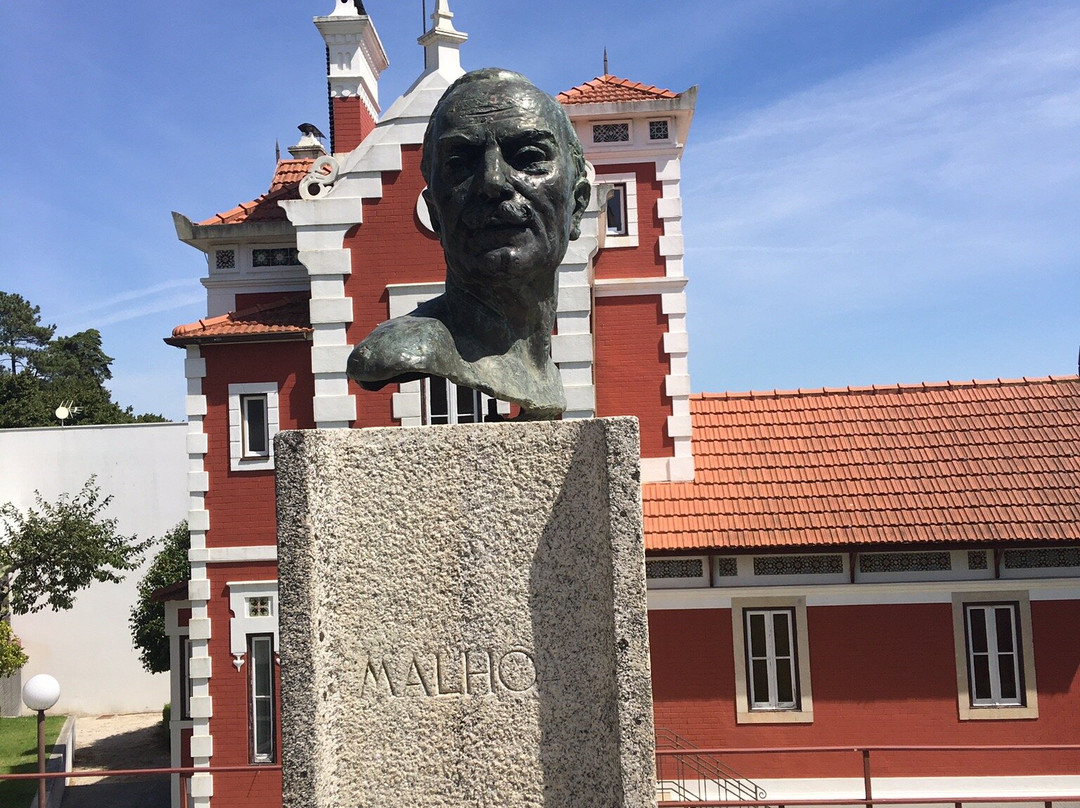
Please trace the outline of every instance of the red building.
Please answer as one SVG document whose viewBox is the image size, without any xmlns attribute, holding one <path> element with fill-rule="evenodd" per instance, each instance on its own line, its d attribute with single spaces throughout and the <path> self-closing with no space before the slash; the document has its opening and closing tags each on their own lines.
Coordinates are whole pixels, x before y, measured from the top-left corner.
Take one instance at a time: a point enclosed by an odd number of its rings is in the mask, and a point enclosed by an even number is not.
<svg viewBox="0 0 1080 808">
<path fill-rule="evenodd" d="M 574 123 L 593 171 L 594 199 L 559 273 L 559 309 L 551 348 L 567 393 L 569 418 L 630 414 L 640 418 L 657 725 L 702 747 L 1071 742 L 1080 699 L 1076 673 L 1080 644 L 1065 629 L 1080 597 L 1080 469 L 1076 449 L 1080 388 L 1075 379 L 930 388 L 690 397 L 679 170 L 697 90 L 678 93 L 605 75 L 557 95 Z M 168 608 L 175 641 L 172 738 L 174 765 L 249 766 L 246 771 L 193 777 L 193 806 L 269 806 L 280 803 L 275 516 L 272 437 L 278 430 L 456 423 L 477 420 L 489 403 L 446 382 L 417 381 L 364 393 L 344 375 L 348 351 L 376 325 L 441 292 L 445 265 L 421 199 L 420 146 L 429 114 L 444 90 L 462 71 L 458 52 L 465 40 L 440 0 L 424 38 L 425 70 L 406 94 L 381 111 L 377 81 L 387 62 L 371 19 L 347 1 L 314 22 L 327 43 L 331 113 L 331 153 L 307 134 L 278 165 L 266 195 L 197 224 L 176 213 L 177 235 L 206 255 L 207 318 L 177 328 L 167 341 L 187 351 L 192 577 Z M 848 793 L 851 760 L 806 755 L 725 760 L 779 794 Z M 1016 771 L 1034 791 L 1071 787 L 1077 756 L 1047 752 Z M 879 772 L 910 791 L 937 772 L 951 776 L 963 761 L 955 755 Z M 1015 787 L 1001 754 L 980 757 L 967 770 L 974 790 Z M 969 639 L 988 625 L 1000 628 L 986 648 Z"/>
</svg>

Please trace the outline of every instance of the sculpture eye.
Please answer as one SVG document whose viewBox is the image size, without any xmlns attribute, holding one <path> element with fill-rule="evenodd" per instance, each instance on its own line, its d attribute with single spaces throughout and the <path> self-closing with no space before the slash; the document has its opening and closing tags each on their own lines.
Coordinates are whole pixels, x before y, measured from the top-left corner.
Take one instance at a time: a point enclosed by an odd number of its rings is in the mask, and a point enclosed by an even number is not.
<svg viewBox="0 0 1080 808">
<path fill-rule="evenodd" d="M 515 150 L 508 161 L 513 168 L 526 171 L 545 171 L 550 157 L 546 150 L 537 145 L 525 145 Z"/>
</svg>

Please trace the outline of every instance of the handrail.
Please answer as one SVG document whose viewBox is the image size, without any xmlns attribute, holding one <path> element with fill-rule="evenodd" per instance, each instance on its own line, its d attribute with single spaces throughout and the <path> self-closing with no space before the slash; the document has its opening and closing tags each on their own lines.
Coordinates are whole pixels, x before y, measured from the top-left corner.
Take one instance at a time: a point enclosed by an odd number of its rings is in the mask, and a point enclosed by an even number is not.
<svg viewBox="0 0 1080 808">
<path fill-rule="evenodd" d="M 677 733 L 667 728 L 656 728 L 655 732 L 658 748 L 661 741 L 670 747 L 656 752 L 677 756 L 676 769 L 679 776 L 676 780 L 658 777 L 657 788 L 678 792 L 685 798 L 696 796 L 686 787 L 682 772 L 683 765 L 706 780 L 706 795 L 709 783 L 716 787 L 716 794 L 731 798 L 733 794 L 736 800 L 763 799 L 767 793 L 761 787 L 715 757 L 700 750 L 691 742 Z"/>
<path fill-rule="evenodd" d="M 7 774 L 0 773 L 0 781 L 33 779 L 43 782 L 50 779 L 88 778 L 93 777 L 102 778 L 147 775 L 179 775 L 180 805 L 187 805 L 187 782 L 190 776 L 199 773 L 213 774 L 250 771 L 256 774 L 263 772 L 281 772 L 282 768 L 280 764 L 248 764 L 234 766 L 182 767 L 100 770 L 47 772 Z"/>
<path fill-rule="evenodd" d="M 1076 798 L 1057 795 L 1047 796 L 1028 795 L 1017 797 L 976 798 L 944 796 L 935 797 L 874 799 L 872 787 L 871 756 L 873 752 L 882 753 L 911 752 L 917 753 L 936 752 L 1011 752 L 1080 751 L 1080 744 L 982 745 L 940 745 L 870 745 L 795 747 L 739 747 L 704 749 L 694 750 L 701 755 L 824 753 L 855 753 L 861 756 L 863 775 L 863 796 L 837 799 L 795 800 L 775 798 L 767 803 L 762 801 L 765 792 L 760 793 L 757 800 L 738 800 L 739 808 L 752 808 L 756 806 L 811 806 L 850 805 L 854 802 L 862 803 L 867 808 L 872 808 L 876 805 L 924 805 L 930 803 L 953 803 L 956 808 L 961 808 L 963 803 L 975 804 L 989 802 L 1013 803 L 1026 802 L 1043 802 L 1046 808 L 1052 808 L 1053 802 L 1072 801 Z M 730 801 L 685 800 L 681 801 L 663 801 L 659 804 L 668 807 L 688 806 L 730 805 Z M 658 771 L 664 758 L 674 756 L 678 762 L 683 750 L 656 748 Z"/>
<path fill-rule="evenodd" d="M 767 754 L 790 753 L 824 753 L 847 752 L 917 752 L 950 751 L 975 752 L 986 751 L 1080 751 L 1080 744 L 1054 744 L 1000 745 L 859 745 L 804 747 L 744 747 L 698 748 L 694 751 L 703 754 L 743 754 L 758 753 Z M 657 754 L 672 754 L 673 750 L 657 748 Z"/>
<path fill-rule="evenodd" d="M 1047 807 L 1056 802 L 1066 802 L 1071 803 L 1080 801 L 1080 795 L 1057 794 L 1053 795 L 1040 795 L 971 797 L 944 794 L 912 798 L 874 798 L 867 804 L 885 806 L 934 805 L 950 803 L 956 806 L 983 804 L 1023 804 L 1044 803 Z M 657 804 L 669 808 L 745 808 L 776 808 L 778 801 L 736 802 L 717 800 L 693 800 L 691 801 L 662 801 Z M 784 799 L 781 808 L 814 808 L 832 806 L 850 806 L 855 803 L 864 804 L 865 800 L 855 796 L 846 798 L 792 800 Z"/>
</svg>

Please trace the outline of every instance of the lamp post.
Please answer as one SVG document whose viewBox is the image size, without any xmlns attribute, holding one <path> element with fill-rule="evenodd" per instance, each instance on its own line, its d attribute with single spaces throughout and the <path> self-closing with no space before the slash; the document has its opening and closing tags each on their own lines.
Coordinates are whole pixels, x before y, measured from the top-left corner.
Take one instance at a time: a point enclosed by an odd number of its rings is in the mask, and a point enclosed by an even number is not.
<svg viewBox="0 0 1080 808">
<path fill-rule="evenodd" d="M 37 711 L 38 718 L 37 724 L 38 773 L 45 774 L 45 711 L 53 707 L 59 698 L 60 694 L 60 686 L 55 678 L 46 674 L 40 674 L 33 677 L 25 683 L 22 692 L 22 699 L 28 709 Z M 46 778 L 42 777 L 39 781 L 38 800 L 38 808 L 46 808 Z"/>
</svg>

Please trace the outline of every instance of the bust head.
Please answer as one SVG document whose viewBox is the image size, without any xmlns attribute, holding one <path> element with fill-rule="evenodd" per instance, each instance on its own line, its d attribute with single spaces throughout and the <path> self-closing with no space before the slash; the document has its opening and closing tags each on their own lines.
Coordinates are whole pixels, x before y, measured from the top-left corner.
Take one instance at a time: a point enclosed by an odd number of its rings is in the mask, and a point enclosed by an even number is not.
<svg viewBox="0 0 1080 808">
<path fill-rule="evenodd" d="M 428 186 L 425 195 L 434 228 L 440 238 L 448 263 L 448 282 L 462 286 L 527 286 L 553 277 L 570 241 L 576 238 L 590 192 L 581 145 L 562 106 L 520 74 L 494 67 L 465 74 L 446 91 L 434 110 L 425 134 L 421 169 Z"/>
<path fill-rule="evenodd" d="M 556 273 L 571 239 L 579 237 L 579 225 L 591 193 L 581 147 L 563 107 L 520 74 L 492 68 L 465 74 L 448 89 L 434 109 L 425 134 L 421 169 L 428 186 L 423 193 L 447 261 L 445 293 L 421 304 L 411 313 L 382 323 L 351 352 L 347 374 L 369 390 L 430 375 L 445 378 L 455 383 L 519 405 L 525 418 L 555 418 L 567 405 L 560 374 L 551 358 L 551 340 L 557 305 Z"/>
</svg>

